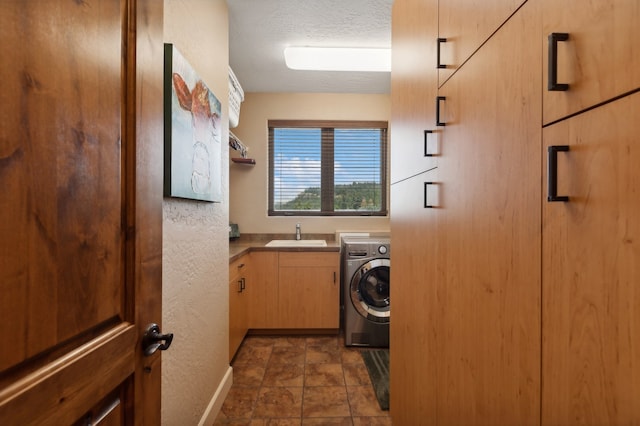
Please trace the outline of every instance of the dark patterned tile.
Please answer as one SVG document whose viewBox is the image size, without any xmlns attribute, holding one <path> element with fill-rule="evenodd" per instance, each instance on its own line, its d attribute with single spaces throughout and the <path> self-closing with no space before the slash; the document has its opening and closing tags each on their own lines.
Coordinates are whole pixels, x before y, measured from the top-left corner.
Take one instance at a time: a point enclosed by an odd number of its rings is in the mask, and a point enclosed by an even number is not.
<svg viewBox="0 0 640 426">
<path fill-rule="evenodd" d="M 252 365 L 248 363 L 243 364 L 238 364 L 234 365 L 233 370 L 233 384 L 240 386 L 248 386 L 259 387 L 262 383 L 265 372 L 265 367 L 261 366 Z"/>
<path fill-rule="evenodd" d="M 312 417 L 342 417 L 351 415 L 346 390 L 344 386 L 322 386 L 320 387 L 305 387 L 304 390 L 303 411 L 302 409 L 303 418 Z"/>
<path fill-rule="evenodd" d="M 301 418 L 302 397 L 303 387 L 261 387 L 253 414 L 254 418 L 273 418 L 292 417 Z"/>
<path fill-rule="evenodd" d="M 317 363 L 341 363 L 341 353 L 340 349 L 336 347 L 312 346 L 308 346 L 306 353 L 306 364 Z"/>
<path fill-rule="evenodd" d="M 282 364 L 278 363 L 274 364 L 270 363 L 267 368 L 264 377 L 262 385 L 271 387 L 276 386 L 303 386 L 304 380 L 304 364 Z"/>
<path fill-rule="evenodd" d="M 390 412 L 381 410 L 372 386 L 347 386 L 347 390 L 349 402 L 351 409 L 352 416 L 357 417 L 380 416 L 388 416 Z"/>
<path fill-rule="evenodd" d="M 326 417 L 322 418 L 302 418 L 302 426 L 352 426 L 352 421 L 350 417 L 341 417 L 329 418 Z"/>
<path fill-rule="evenodd" d="M 259 388 L 251 388 L 232 386 L 224 402 L 220 413 L 224 419 L 250 419 L 259 393 Z"/>
<path fill-rule="evenodd" d="M 269 365 L 274 365 L 276 364 L 281 365 L 300 364 L 304 364 L 305 356 L 305 349 L 301 347 L 274 347 L 269 361 Z"/>
<path fill-rule="evenodd" d="M 363 364 L 343 364 L 344 377 L 346 385 L 351 386 L 366 385 L 371 386 L 371 380 L 365 365 Z"/>
<path fill-rule="evenodd" d="M 304 386 L 336 386 L 345 385 L 343 369 L 341 364 L 316 363 L 318 364 L 307 364 L 304 373 Z"/>
</svg>

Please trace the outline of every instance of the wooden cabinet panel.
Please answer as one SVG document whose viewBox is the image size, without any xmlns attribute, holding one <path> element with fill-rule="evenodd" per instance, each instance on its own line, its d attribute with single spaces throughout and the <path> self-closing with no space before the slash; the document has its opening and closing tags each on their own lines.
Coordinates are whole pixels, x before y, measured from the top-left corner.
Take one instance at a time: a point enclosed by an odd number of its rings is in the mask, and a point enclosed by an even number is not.
<svg viewBox="0 0 640 426">
<path fill-rule="evenodd" d="M 392 25 L 392 57 L 393 77 L 391 81 L 391 138 L 392 154 L 390 158 L 391 184 L 432 168 L 437 164 L 437 156 L 425 156 L 425 154 L 437 154 L 438 150 L 437 138 L 440 132 L 435 127 L 435 106 L 437 71 L 434 60 L 436 53 L 437 23 L 437 0 L 409 0 L 394 2 L 392 17 L 396 24 Z M 425 130 L 434 131 L 427 137 L 427 145 L 425 153 Z"/>
<path fill-rule="evenodd" d="M 544 104 L 544 124 L 549 123 L 625 93 L 640 88 L 640 50 L 638 46 L 640 39 L 640 2 L 632 0 L 604 0 L 593 2 L 585 2 L 581 0 L 543 0 L 543 33 L 540 39 L 544 46 L 544 66 L 545 74 L 543 98 Z M 569 40 L 558 43 L 558 82 L 570 84 L 567 91 L 547 91 L 548 45 L 547 37 L 551 32 L 569 33 Z"/>
<path fill-rule="evenodd" d="M 248 317 L 249 311 L 249 296 L 246 294 L 251 291 L 252 282 L 249 279 L 249 274 L 251 269 L 249 263 L 251 258 L 251 254 L 246 254 L 230 263 L 229 269 L 229 360 L 233 358 L 244 338 L 248 329 L 249 321 Z"/>
<path fill-rule="evenodd" d="M 438 321 L 438 309 L 436 295 L 438 248 L 437 230 L 438 198 L 438 170 L 434 169 L 415 177 L 392 185 L 391 190 L 392 213 L 391 218 L 391 240 L 393 248 L 393 266 L 390 270 L 391 276 L 391 300 L 398 309 L 394 309 L 390 326 L 390 408 L 394 424 L 405 425 L 419 424 L 426 419 L 436 419 L 437 390 L 436 385 L 436 333 Z M 428 191 L 428 203 L 436 208 L 424 208 L 425 181 L 435 183 Z"/>
<path fill-rule="evenodd" d="M 280 252 L 279 257 L 278 290 L 278 328 L 339 328 L 339 253 L 308 253 Z"/>
<path fill-rule="evenodd" d="M 278 315 L 278 251 L 251 251 L 251 260 L 250 287 L 248 293 L 249 298 L 248 305 L 249 314 L 248 322 L 249 328 L 263 329 L 264 328 L 273 328 L 277 327 Z"/>
<path fill-rule="evenodd" d="M 440 63 L 445 64 L 446 68 L 439 68 L 439 84 L 442 85 L 486 40 L 525 2 L 521 0 L 439 0 L 439 6 L 438 17 L 439 33 L 438 37 L 447 39 L 446 43 L 441 43 L 440 50 Z"/>
<path fill-rule="evenodd" d="M 558 194 L 570 196 L 568 202 L 543 202 L 543 381 L 542 410 L 543 424 L 619 425 L 640 423 L 640 409 L 636 401 L 640 391 L 640 295 L 638 291 L 640 256 L 638 246 L 640 239 L 640 172 L 640 126 L 637 121 L 640 108 L 640 94 L 634 94 L 544 129 L 544 145 L 569 145 L 571 151 L 558 154 Z"/>
<path fill-rule="evenodd" d="M 437 318 L 438 326 L 435 334 L 438 425 L 502 424 L 507 425 L 539 425 L 540 371 L 540 300 L 541 216 L 540 207 L 541 81 L 538 37 L 540 16 L 537 2 L 528 2 L 441 88 L 440 95 L 445 96 L 442 119 L 447 123 L 443 135 L 438 170 L 440 184 L 438 226 L 438 245 Z"/>
</svg>

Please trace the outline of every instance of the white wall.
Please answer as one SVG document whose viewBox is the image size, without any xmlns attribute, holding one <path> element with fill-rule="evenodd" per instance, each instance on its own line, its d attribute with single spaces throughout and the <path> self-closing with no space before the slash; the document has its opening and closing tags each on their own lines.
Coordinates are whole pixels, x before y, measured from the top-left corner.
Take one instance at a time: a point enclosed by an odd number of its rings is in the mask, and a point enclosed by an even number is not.
<svg viewBox="0 0 640 426">
<path fill-rule="evenodd" d="M 217 411 L 215 403 L 224 400 L 229 370 L 228 357 L 228 160 L 228 12 L 225 0 L 166 0 L 164 4 L 164 40 L 176 47 L 199 74 L 221 102 L 223 112 L 222 177 L 223 203 L 211 203 L 165 198 L 163 208 L 163 330 L 174 333 L 174 340 L 170 349 L 162 354 L 162 423 L 166 425 L 196 425 L 208 416 L 211 423 Z"/>
<path fill-rule="evenodd" d="M 303 233 L 333 233 L 337 231 L 389 231 L 389 217 L 281 217 L 271 217 L 267 216 L 268 202 L 268 134 L 267 123 L 269 119 L 334 120 L 365 120 L 390 121 L 390 97 L 386 94 L 269 93 L 246 93 L 245 100 L 241 105 L 239 125 L 231 131 L 250 148 L 249 157 L 255 158 L 257 164 L 253 166 L 238 164 L 230 164 L 230 221 L 239 224 L 241 233 L 295 233 L 295 223 L 301 223 Z M 231 149 L 230 157 L 240 157 L 239 153 Z"/>
</svg>

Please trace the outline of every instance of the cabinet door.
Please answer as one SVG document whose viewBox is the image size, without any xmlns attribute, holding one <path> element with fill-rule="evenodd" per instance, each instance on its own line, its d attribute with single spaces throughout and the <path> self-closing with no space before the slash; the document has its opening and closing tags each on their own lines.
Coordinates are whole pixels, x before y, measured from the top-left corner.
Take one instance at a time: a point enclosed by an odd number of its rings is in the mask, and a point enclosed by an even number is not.
<svg viewBox="0 0 640 426">
<path fill-rule="evenodd" d="M 248 327 L 248 310 L 247 303 L 248 299 L 245 294 L 247 283 L 247 275 L 249 271 L 249 267 L 248 263 L 251 255 L 245 255 L 230 263 L 229 296 L 229 359 L 231 360 L 235 354 L 246 334 Z"/>
<path fill-rule="evenodd" d="M 543 202 L 543 365 L 542 424 L 621 425 L 640 423 L 640 339 L 640 293 L 637 288 L 640 281 L 640 168 L 640 126 L 637 121 L 640 108 L 640 94 L 635 94 L 548 127 L 544 129 L 544 145 L 569 145 L 571 151 L 558 153 L 558 194 L 569 196 L 569 202 Z"/>
<path fill-rule="evenodd" d="M 278 300 L 279 314 L 279 328 L 320 328 L 335 329 L 339 328 L 339 253 L 299 252 L 281 252 L 279 256 L 279 296 Z"/>
<path fill-rule="evenodd" d="M 446 122 L 438 168 L 440 184 L 438 226 L 438 263 L 437 302 L 436 365 L 438 425 L 538 425 L 540 409 L 540 269 L 541 249 L 540 232 L 541 156 L 541 81 L 538 42 L 540 18 L 538 2 L 527 2 L 440 90 L 445 98 L 442 119 Z"/>
<path fill-rule="evenodd" d="M 437 0 L 407 0 L 394 2 L 392 17 L 392 63 L 393 71 L 391 81 L 391 154 L 390 158 L 391 170 L 391 184 L 432 168 L 436 165 L 437 157 L 431 154 L 437 154 L 437 137 L 439 133 L 435 127 L 435 105 L 437 74 L 434 61 L 436 50 L 437 26 Z M 429 130 L 434 133 L 424 133 Z"/>
<path fill-rule="evenodd" d="M 392 253 L 391 282 L 392 318 L 390 324 L 390 380 L 390 404 L 394 425 L 415 425 L 427 419 L 436 419 L 437 390 L 436 385 L 436 333 L 438 321 L 438 309 L 436 295 L 438 246 L 437 231 L 437 215 L 442 211 L 438 207 L 438 181 L 437 168 L 410 179 L 391 185 L 391 237 Z"/>
<path fill-rule="evenodd" d="M 248 327 L 258 329 L 276 328 L 278 319 L 278 252 L 274 251 L 251 251 L 251 272 L 249 276 L 249 282 L 247 290 L 248 302 Z"/>
<path fill-rule="evenodd" d="M 640 2 L 633 0 L 603 0 L 588 2 L 581 0 L 544 0 L 543 17 L 544 68 L 545 72 L 544 88 L 544 124 L 549 123 L 592 106 L 639 88 L 640 80 Z M 567 91 L 547 91 L 548 73 L 547 36 L 553 32 L 568 33 L 570 38 L 565 42 L 558 43 L 557 82 L 570 84 Z"/>
<path fill-rule="evenodd" d="M 446 65 L 446 68 L 439 68 L 439 83 L 443 84 L 491 35 L 523 4 L 524 0 L 439 0 L 439 37 L 448 40 L 440 45 L 440 64 Z"/>
</svg>

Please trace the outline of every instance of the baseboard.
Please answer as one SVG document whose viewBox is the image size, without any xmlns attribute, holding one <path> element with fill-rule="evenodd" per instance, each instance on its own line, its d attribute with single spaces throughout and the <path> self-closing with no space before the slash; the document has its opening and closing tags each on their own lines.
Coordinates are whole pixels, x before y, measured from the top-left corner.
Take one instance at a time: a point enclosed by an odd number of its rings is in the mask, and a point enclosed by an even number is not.
<svg viewBox="0 0 640 426">
<path fill-rule="evenodd" d="M 206 409 L 198 425 L 201 426 L 208 426 L 213 425 L 218 414 L 227 395 L 228 394 L 233 382 L 233 371 L 231 365 L 229 367 Z"/>
</svg>

